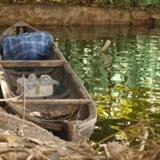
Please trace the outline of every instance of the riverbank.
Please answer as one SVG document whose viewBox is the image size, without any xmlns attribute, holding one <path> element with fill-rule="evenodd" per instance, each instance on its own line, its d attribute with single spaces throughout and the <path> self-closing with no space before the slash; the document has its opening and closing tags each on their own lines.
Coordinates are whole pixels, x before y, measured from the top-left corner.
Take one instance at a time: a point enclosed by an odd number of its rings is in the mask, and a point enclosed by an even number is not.
<svg viewBox="0 0 160 160">
<path fill-rule="evenodd" d="M 73 6 L 68 6 L 70 7 L 62 6 L 58 6 L 36 5 L 11 5 L 1 4 L 0 7 L 1 8 L 0 13 L 0 26 L 11 25 L 17 22 L 18 21 L 22 21 L 22 20 L 32 25 L 59 25 L 63 26 L 74 25 L 142 25 L 151 24 L 152 26 L 156 25 L 160 25 L 160 9 L 158 8 L 140 8 L 128 9 L 124 9 L 116 8 L 118 9 L 106 8 L 89 7 Z"/>
</svg>

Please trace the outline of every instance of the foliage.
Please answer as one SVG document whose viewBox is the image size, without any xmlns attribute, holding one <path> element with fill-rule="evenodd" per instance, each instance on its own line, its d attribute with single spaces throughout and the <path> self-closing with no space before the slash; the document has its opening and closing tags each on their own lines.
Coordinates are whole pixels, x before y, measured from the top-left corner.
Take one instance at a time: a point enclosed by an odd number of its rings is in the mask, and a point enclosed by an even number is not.
<svg viewBox="0 0 160 160">
<path fill-rule="evenodd" d="M 80 5 L 98 6 L 105 7 L 103 6 L 120 7 L 129 7 L 146 6 L 159 6 L 160 4 L 160 0 L 0 0 L 0 2 L 12 4 L 13 3 L 23 3 L 21 4 L 30 3 L 48 3 L 68 5 Z"/>
</svg>

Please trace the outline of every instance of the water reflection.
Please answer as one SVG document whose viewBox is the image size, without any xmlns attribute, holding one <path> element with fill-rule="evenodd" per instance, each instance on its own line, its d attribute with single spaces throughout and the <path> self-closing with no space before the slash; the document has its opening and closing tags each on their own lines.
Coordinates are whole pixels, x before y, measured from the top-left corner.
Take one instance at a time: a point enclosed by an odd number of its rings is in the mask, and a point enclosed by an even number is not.
<svg viewBox="0 0 160 160">
<path fill-rule="evenodd" d="M 92 95 L 97 104 L 98 118 L 97 126 L 93 135 L 92 138 L 96 140 L 99 140 L 106 136 L 114 133 L 124 127 L 141 119 L 151 120 L 156 126 L 160 132 L 159 122 L 158 118 L 160 114 L 160 93 L 159 95 L 160 87 L 160 60 L 158 55 L 160 55 L 159 42 L 160 44 L 160 37 L 156 36 L 142 35 L 138 35 L 134 38 L 130 38 L 126 37 L 114 39 L 108 51 L 108 55 L 103 55 L 100 50 L 105 42 L 104 40 L 73 40 L 59 39 L 59 45 L 66 58 L 82 80 L 84 84 Z"/>
</svg>

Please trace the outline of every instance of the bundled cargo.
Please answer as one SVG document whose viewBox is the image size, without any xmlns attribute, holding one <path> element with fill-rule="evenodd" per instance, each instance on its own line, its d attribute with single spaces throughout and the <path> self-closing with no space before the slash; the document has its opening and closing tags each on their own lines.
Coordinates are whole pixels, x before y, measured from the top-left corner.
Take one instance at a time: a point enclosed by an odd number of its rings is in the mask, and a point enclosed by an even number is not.
<svg viewBox="0 0 160 160">
<path fill-rule="evenodd" d="M 51 35 L 46 32 L 34 32 L 30 33 L 22 33 L 17 36 L 9 36 L 3 39 L 2 45 L 3 47 L 3 57 L 1 57 L 5 60 L 41 60 L 48 59 L 50 56 L 52 52 L 51 50 L 51 46 L 53 43 L 53 39 Z"/>
</svg>

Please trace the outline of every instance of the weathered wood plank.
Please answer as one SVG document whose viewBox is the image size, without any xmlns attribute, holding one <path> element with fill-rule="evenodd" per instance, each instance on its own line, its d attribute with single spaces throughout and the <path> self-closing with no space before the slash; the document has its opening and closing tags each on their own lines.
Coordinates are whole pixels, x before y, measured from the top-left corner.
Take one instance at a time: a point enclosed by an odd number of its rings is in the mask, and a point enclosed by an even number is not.
<svg viewBox="0 0 160 160">
<path fill-rule="evenodd" d="M 42 60 L 44 61 L 40 60 L 26 60 L 28 61 L 24 60 L 0 60 L 0 65 L 1 65 L 6 68 L 21 68 L 26 67 L 24 68 L 40 67 L 55 67 L 62 66 L 66 63 L 65 62 L 64 60 Z"/>
<path fill-rule="evenodd" d="M 51 133 L 44 129 L 38 126 L 33 123 L 29 122 L 25 120 L 20 119 L 17 117 L 10 114 L 4 112 L 0 112 L 0 128 L 3 130 L 9 130 L 16 131 L 16 129 L 22 129 L 24 136 L 28 137 L 37 138 L 44 141 L 50 141 L 55 139 L 56 141 L 56 137 L 54 137 Z"/>
<path fill-rule="evenodd" d="M 83 104 L 87 104 L 93 102 L 89 99 L 26 99 L 25 101 L 26 103 L 35 104 L 51 104 L 62 105 L 66 105 L 70 104 L 71 105 L 75 105 L 79 104 L 79 105 Z M 13 102 L 23 103 L 23 100 L 21 99 L 15 100 L 17 99 L 13 100 Z"/>
</svg>

